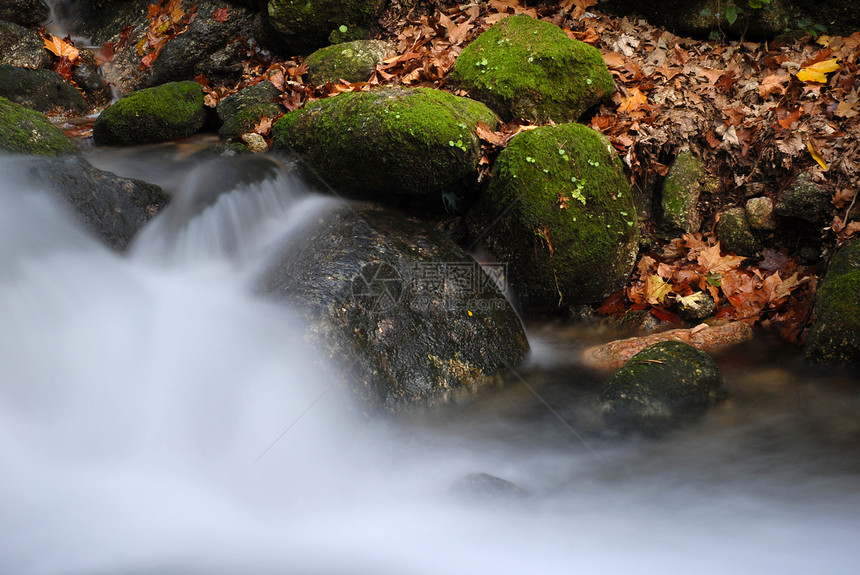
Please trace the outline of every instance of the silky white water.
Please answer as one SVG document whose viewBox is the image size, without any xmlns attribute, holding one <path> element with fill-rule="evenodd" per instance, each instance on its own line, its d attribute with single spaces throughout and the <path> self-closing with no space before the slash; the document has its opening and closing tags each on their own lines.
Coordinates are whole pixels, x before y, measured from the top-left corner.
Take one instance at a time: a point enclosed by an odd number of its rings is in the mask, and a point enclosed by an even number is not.
<svg viewBox="0 0 860 575">
<path fill-rule="evenodd" d="M 587 400 L 591 383 L 572 367 L 573 342 L 550 329 L 531 335 L 535 358 L 520 374 L 565 421 L 564 425 L 521 385 L 489 394 L 486 400 L 419 417 L 383 421 L 367 417 L 326 374 L 331 361 L 306 347 L 297 313 L 255 296 L 251 286 L 268 253 L 300 226 L 322 216 L 331 200 L 313 196 L 279 167 L 265 181 L 240 182 L 219 190 L 218 163 L 151 174 L 175 194 L 171 206 L 149 224 L 128 256 L 114 254 L 86 235 L 58 201 L 29 178 L 21 161 L 0 162 L 0 521 L 0 575 L 207 574 L 680 573 L 855 573 L 860 567 L 860 457 L 856 386 L 801 385 L 772 366 L 735 386 L 736 403 L 715 409 L 704 423 L 659 442 L 608 437 L 596 431 Z M 470 473 L 489 473 L 519 485 L 524 495 L 484 497 L 457 488 Z"/>
</svg>

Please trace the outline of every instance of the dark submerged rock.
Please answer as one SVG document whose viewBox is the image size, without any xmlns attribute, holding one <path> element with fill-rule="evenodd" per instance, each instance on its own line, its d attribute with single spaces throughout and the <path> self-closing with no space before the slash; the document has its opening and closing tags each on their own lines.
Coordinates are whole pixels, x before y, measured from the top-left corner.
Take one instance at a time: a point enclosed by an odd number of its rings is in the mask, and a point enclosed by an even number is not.
<svg viewBox="0 0 860 575">
<path fill-rule="evenodd" d="M 823 279 L 817 294 L 813 314 L 813 321 L 807 339 L 804 356 L 808 362 L 833 366 L 848 366 L 860 367 L 860 240 L 855 239 L 841 247 L 833 259 Z"/>
<path fill-rule="evenodd" d="M 206 119 L 203 90 L 198 84 L 192 81 L 176 82 L 138 91 L 122 98 L 103 111 L 95 123 L 93 129 L 93 140 L 96 145 L 130 145 L 163 142 L 188 137 L 196 133 L 203 125 Z"/>
<path fill-rule="evenodd" d="M 496 383 L 500 375 L 520 362 L 529 347 L 520 321 L 492 279 L 468 255 L 439 230 L 396 212 L 365 204 L 345 204 L 320 219 L 308 236 L 289 244 L 261 281 L 262 291 L 306 313 L 310 340 L 342 364 L 344 380 L 369 409 L 396 412 L 418 406 L 435 406 L 463 397 Z"/>
<path fill-rule="evenodd" d="M 42 114 L 34 110 L 0 97 L 0 150 L 14 153 L 53 156 L 76 153 L 76 148 L 68 138 Z"/>
<path fill-rule="evenodd" d="M 454 494 L 468 501 L 507 501 L 523 498 L 527 493 L 512 482 L 500 478 L 486 473 L 473 473 L 464 476 L 454 483 L 452 487 Z"/>
<path fill-rule="evenodd" d="M 47 50 L 43 41 L 35 31 L 10 22 L 0 21 L 0 65 L 7 65 L 30 68 L 41 68 L 49 66 L 51 62 L 51 55 Z"/>
<path fill-rule="evenodd" d="M 688 344 L 676 341 L 664 341 L 645 348 L 626 363 L 602 386 L 601 393 L 607 421 L 615 428 L 622 432 L 638 432 L 648 435 L 657 436 L 677 428 L 681 424 L 695 421 L 703 416 L 708 406 L 723 394 L 722 378 L 716 365 L 710 356 Z"/>
<path fill-rule="evenodd" d="M 0 95 L 14 102 L 44 113 L 52 112 L 66 114 L 82 115 L 89 111 L 89 106 L 80 92 L 60 75 L 50 70 L 22 68 L 6 65 L 1 65 L 0 70 Z"/>
<path fill-rule="evenodd" d="M 65 159 L 36 161 L 33 166 L 33 171 L 50 189 L 70 206 L 88 230 L 110 247 L 118 251 L 124 251 L 139 230 L 168 203 L 169 198 L 158 186 L 137 180 L 122 178 L 111 173 L 99 170 L 80 157 L 70 157 Z"/>
</svg>

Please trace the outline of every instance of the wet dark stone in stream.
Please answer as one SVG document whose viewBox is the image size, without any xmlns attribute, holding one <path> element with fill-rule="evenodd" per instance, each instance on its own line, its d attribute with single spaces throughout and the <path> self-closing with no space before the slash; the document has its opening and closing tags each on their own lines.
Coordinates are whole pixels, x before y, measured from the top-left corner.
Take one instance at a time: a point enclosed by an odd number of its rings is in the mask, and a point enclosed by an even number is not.
<svg viewBox="0 0 860 575">
<path fill-rule="evenodd" d="M 88 230 L 110 247 L 118 251 L 124 251 L 139 230 L 168 203 L 169 197 L 158 186 L 137 180 L 123 178 L 97 169 L 81 157 L 69 157 L 63 159 L 35 161 L 32 167 L 33 172 L 57 195 L 69 205 Z"/>
<path fill-rule="evenodd" d="M 624 433 L 637 432 L 650 436 L 660 436 L 686 423 L 694 422 L 703 416 L 708 406 L 724 394 L 721 374 L 710 356 L 688 344 L 676 341 L 665 341 L 647 347 L 630 359 L 602 386 L 601 393 L 606 421 L 614 428 Z"/>
<path fill-rule="evenodd" d="M 47 3 L 43 0 L 0 0 L 0 20 L 11 22 L 23 26 L 35 26 L 44 23 L 48 18 L 50 14 L 50 9 Z"/>
<path fill-rule="evenodd" d="M 309 339 L 341 364 L 343 380 L 371 411 L 400 412 L 415 406 L 436 406 L 455 400 L 497 383 L 503 373 L 519 364 L 529 347 L 520 320 L 493 280 L 479 265 L 440 230 L 399 213 L 367 204 L 342 204 L 317 222 L 309 222 L 307 235 L 286 245 L 264 276 L 259 289 L 306 315 Z"/>
<path fill-rule="evenodd" d="M 515 484 L 511 482 L 486 473 L 473 473 L 462 477 L 451 486 L 454 494 L 471 501 L 494 501 L 513 500 L 524 497 L 528 494 Z"/>
</svg>

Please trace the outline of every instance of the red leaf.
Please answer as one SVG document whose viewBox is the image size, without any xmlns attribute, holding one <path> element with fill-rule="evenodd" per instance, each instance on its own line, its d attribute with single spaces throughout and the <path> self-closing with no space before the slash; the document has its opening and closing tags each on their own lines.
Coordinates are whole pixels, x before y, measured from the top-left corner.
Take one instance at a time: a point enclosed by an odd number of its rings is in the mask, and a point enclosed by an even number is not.
<svg viewBox="0 0 860 575">
<path fill-rule="evenodd" d="M 227 22 L 229 18 L 228 11 L 227 7 L 226 7 L 213 11 L 213 19 L 218 22 Z"/>
<path fill-rule="evenodd" d="M 673 323 L 679 325 L 683 325 L 683 323 L 677 315 L 671 312 L 661 308 L 652 307 L 650 310 L 651 315 L 662 321 L 667 322 Z"/>
<path fill-rule="evenodd" d="M 598 313 L 601 315 L 620 315 L 625 313 L 628 303 L 625 291 L 621 290 L 609 296 L 603 301 L 598 309 Z"/>
</svg>

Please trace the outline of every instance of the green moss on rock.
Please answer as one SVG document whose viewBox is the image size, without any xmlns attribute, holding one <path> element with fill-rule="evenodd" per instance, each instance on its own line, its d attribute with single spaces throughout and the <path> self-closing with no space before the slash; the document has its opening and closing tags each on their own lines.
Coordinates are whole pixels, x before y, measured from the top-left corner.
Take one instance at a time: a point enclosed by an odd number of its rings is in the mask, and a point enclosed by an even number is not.
<svg viewBox="0 0 860 575">
<path fill-rule="evenodd" d="M 666 341 L 649 346 L 634 356 L 603 385 L 601 392 L 607 420 L 621 432 L 637 431 L 649 435 L 658 435 L 671 430 L 679 424 L 695 420 L 703 415 L 708 405 L 723 395 L 722 378 L 714 360 L 705 353 L 688 344 L 675 341 Z"/>
<path fill-rule="evenodd" d="M 195 81 L 170 83 L 138 91 L 120 99 L 102 113 L 94 124 L 93 135 L 94 142 L 98 145 L 130 145 L 163 142 L 188 137 L 194 134 L 202 127 L 206 119 L 203 90 Z"/>
<path fill-rule="evenodd" d="M 499 260 L 508 263 L 511 283 L 523 303 L 533 309 L 549 310 L 576 304 L 596 302 L 623 286 L 633 268 L 638 245 L 639 233 L 636 209 L 619 157 L 607 139 L 594 130 L 580 124 L 564 124 L 538 128 L 515 136 L 495 162 L 491 184 L 468 217 L 470 232 L 490 249 Z"/>
<path fill-rule="evenodd" d="M 330 35 L 342 26 L 346 27 L 347 32 L 358 30 L 366 30 L 375 20 L 383 4 L 382 0 L 269 0 L 268 5 L 269 22 L 291 49 L 306 54 L 326 44 Z M 350 40 L 358 39 L 351 35 Z"/>
<path fill-rule="evenodd" d="M 0 96 L 43 113 L 55 112 L 65 114 L 84 114 L 89 111 L 89 106 L 79 91 L 57 73 L 49 70 L 22 68 L 6 65 L 1 65 L 0 70 Z"/>
<path fill-rule="evenodd" d="M 311 172 L 337 191 L 374 199 L 386 195 L 416 195 L 437 193 L 458 182 L 475 174 L 481 151 L 475 128 L 479 121 L 494 128 L 497 118 L 483 104 L 442 91 L 424 88 L 407 89 L 386 88 L 367 92 L 345 93 L 311 103 L 282 117 L 273 127 L 274 147 L 291 150 L 303 157 Z"/>
<path fill-rule="evenodd" d="M 70 140 L 42 114 L 24 106 L 12 102 L 0 96 L 0 150 L 16 153 L 49 156 L 56 156 L 75 153 L 76 149 Z"/>
<path fill-rule="evenodd" d="M 228 139 L 240 136 L 242 134 L 253 131 L 254 127 L 265 117 L 271 119 L 276 118 L 283 114 L 284 108 L 278 104 L 267 102 L 250 105 L 242 109 L 225 121 L 223 125 L 219 130 L 219 136 L 224 139 Z"/>
<path fill-rule="evenodd" d="M 758 254 L 762 248 L 761 244 L 753 234 L 744 209 L 739 207 L 734 207 L 721 212 L 714 232 L 724 248 L 730 252 L 752 257 Z"/>
<path fill-rule="evenodd" d="M 449 82 L 467 90 L 472 98 L 484 102 L 504 119 L 522 118 L 539 122 L 568 122 L 577 120 L 586 110 L 614 91 L 614 82 L 599 50 L 587 44 L 571 39 L 558 26 L 521 15 L 508 17 L 492 26 L 465 48 L 456 60 Z"/>
<path fill-rule="evenodd" d="M 698 231 L 701 224 L 701 215 L 697 206 L 705 176 L 705 171 L 701 160 L 689 151 L 682 151 L 676 158 L 672 164 L 663 183 L 660 194 L 660 203 L 659 226 L 668 237 L 674 237 L 683 233 Z"/>
<path fill-rule="evenodd" d="M 860 366 L 860 240 L 855 239 L 841 248 L 832 261 L 818 291 L 813 313 L 813 322 L 808 335 L 804 353 L 805 359 L 811 363 L 839 366 L 849 365 Z"/>
<path fill-rule="evenodd" d="M 334 45 L 316 51 L 307 57 L 304 63 L 308 68 L 307 79 L 310 84 L 319 85 L 329 82 L 336 82 L 342 79 L 352 83 L 367 81 L 371 76 L 375 68 L 393 50 L 387 42 L 376 40 L 358 40 Z"/>
</svg>

